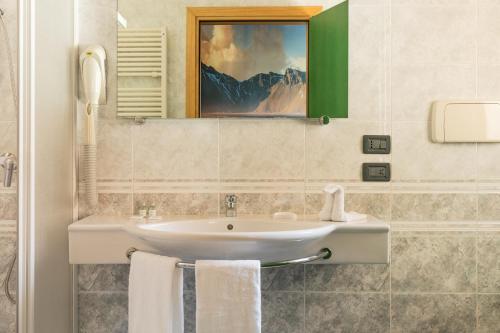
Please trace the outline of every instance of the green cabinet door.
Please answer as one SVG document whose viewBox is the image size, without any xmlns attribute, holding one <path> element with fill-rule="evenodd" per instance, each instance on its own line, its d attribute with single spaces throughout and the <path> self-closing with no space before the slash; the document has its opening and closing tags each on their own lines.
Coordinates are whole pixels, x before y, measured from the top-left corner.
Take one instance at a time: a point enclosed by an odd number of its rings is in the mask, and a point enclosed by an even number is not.
<svg viewBox="0 0 500 333">
<path fill-rule="evenodd" d="M 348 1 L 346 1 L 319 14 L 311 18 L 309 22 L 309 57 L 308 80 L 308 118 L 319 118 L 323 116 L 327 116 L 333 118 L 348 118 L 348 112 Z"/>
</svg>

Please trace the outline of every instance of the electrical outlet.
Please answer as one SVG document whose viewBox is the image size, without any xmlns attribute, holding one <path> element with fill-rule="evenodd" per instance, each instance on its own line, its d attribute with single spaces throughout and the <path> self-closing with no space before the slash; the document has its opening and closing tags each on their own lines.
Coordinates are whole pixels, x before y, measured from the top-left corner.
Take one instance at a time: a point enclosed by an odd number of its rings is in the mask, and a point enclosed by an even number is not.
<svg viewBox="0 0 500 333">
<path fill-rule="evenodd" d="M 391 150 L 391 137 L 388 135 L 363 135 L 363 154 L 389 154 Z"/>
<path fill-rule="evenodd" d="M 363 181 L 390 181 L 391 177 L 391 169 L 389 163 L 363 163 L 362 168 L 363 177 Z"/>
</svg>

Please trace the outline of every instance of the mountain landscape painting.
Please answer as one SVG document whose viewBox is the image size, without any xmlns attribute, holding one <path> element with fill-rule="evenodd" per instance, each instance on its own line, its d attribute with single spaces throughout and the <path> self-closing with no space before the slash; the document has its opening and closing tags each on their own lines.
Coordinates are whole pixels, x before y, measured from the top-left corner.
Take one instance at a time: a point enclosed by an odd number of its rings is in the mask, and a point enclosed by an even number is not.
<svg viewBox="0 0 500 333">
<path fill-rule="evenodd" d="M 245 22 L 213 23 L 203 22 L 200 27 L 200 117 L 307 117 L 307 41 L 308 27 L 307 22 Z"/>
</svg>

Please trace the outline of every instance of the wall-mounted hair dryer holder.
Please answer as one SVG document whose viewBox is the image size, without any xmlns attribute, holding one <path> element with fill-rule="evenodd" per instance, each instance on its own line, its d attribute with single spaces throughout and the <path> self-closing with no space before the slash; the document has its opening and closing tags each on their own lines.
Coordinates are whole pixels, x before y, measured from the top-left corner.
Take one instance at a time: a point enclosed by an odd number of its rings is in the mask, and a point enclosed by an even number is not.
<svg viewBox="0 0 500 333">
<path fill-rule="evenodd" d="M 80 73 L 84 95 L 82 100 L 85 104 L 86 126 L 86 141 L 81 147 L 81 152 L 80 156 L 82 160 L 83 187 L 87 204 L 91 210 L 97 206 L 97 182 L 96 178 L 97 174 L 96 169 L 97 154 L 96 139 L 96 125 L 98 105 L 106 103 L 106 54 L 104 48 L 98 45 L 93 45 L 86 48 L 81 54 L 79 59 L 80 67 Z"/>
</svg>

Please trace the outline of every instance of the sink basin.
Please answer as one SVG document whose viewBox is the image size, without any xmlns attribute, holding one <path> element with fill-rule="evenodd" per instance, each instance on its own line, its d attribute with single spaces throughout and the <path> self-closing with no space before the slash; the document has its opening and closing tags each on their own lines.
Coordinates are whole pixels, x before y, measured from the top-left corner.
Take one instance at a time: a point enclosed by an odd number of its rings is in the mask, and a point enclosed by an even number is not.
<svg viewBox="0 0 500 333">
<path fill-rule="evenodd" d="M 205 219 L 194 219 L 166 221 L 160 221 L 156 223 L 147 223 L 143 221 L 132 220 L 124 226 L 125 231 L 134 237 L 142 240 L 162 254 L 181 258 L 185 260 L 208 259 L 256 259 L 264 261 L 273 261 L 298 258 L 315 254 L 321 249 L 320 240 L 332 232 L 336 224 L 316 221 L 288 221 L 268 219 L 244 218 L 207 218 Z"/>
</svg>

